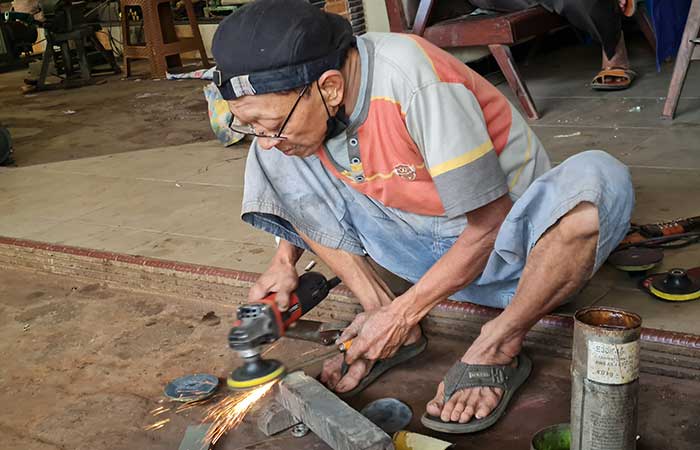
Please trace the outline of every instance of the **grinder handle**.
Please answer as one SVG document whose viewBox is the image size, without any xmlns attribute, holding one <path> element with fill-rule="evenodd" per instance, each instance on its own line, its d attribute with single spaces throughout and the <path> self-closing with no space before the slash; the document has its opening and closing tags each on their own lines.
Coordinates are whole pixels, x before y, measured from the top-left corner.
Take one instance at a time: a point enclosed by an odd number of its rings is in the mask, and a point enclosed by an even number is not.
<svg viewBox="0 0 700 450">
<path fill-rule="evenodd" d="M 282 319 L 285 330 L 295 321 L 319 304 L 322 300 L 326 298 L 330 290 L 340 283 L 340 279 L 336 277 L 328 281 L 325 276 L 318 272 L 307 272 L 300 276 L 297 289 L 291 294 L 288 310 L 282 313 Z"/>
</svg>

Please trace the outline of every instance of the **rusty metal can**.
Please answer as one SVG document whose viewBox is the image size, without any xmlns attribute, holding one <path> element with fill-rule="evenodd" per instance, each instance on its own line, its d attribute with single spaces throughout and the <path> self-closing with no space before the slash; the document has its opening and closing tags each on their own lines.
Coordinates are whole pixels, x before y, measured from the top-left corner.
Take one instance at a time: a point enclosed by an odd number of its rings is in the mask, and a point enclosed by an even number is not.
<svg viewBox="0 0 700 450">
<path fill-rule="evenodd" d="M 613 308 L 603 307 L 589 307 L 577 311 L 574 317 L 574 339 L 571 371 L 572 381 L 571 420 L 571 450 L 636 450 L 639 380 L 639 353 L 642 318 L 637 314 Z"/>
</svg>

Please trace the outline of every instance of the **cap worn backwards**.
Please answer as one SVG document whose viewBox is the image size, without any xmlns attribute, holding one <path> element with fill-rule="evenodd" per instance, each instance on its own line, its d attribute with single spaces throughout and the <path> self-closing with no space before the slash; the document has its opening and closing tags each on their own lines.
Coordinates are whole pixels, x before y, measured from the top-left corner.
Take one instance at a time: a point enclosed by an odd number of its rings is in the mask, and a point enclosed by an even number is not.
<svg viewBox="0 0 700 450">
<path fill-rule="evenodd" d="M 222 21 L 217 29 L 212 42 L 212 52 L 217 64 L 217 69 L 214 73 L 214 80 L 224 99 L 231 100 L 244 96 L 291 90 L 309 84 L 320 77 L 324 71 L 341 68 L 348 49 L 356 44 L 350 23 L 341 16 L 325 12 L 304 0 L 257 0 L 237 10 Z"/>
</svg>

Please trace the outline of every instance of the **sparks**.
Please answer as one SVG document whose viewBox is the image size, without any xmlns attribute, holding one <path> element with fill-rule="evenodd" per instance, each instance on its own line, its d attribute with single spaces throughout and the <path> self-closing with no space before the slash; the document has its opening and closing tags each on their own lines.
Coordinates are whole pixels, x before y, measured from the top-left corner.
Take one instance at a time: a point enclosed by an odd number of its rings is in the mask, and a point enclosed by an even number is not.
<svg viewBox="0 0 700 450">
<path fill-rule="evenodd" d="M 252 406 L 268 393 L 278 380 L 274 380 L 249 391 L 236 395 L 230 395 L 208 409 L 203 422 L 212 422 L 204 440 L 210 441 L 213 445 L 227 432 L 238 425 L 243 419 Z"/>
<path fill-rule="evenodd" d="M 160 406 L 151 411 L 152 416 L 156 416 L 164 413 L 170 411 L 170 408 L 165 408 L 161 406 Z"/>
<path fill-rule="evenodd" d="M 171 419 L 168 418 L 154 423 L 145 427 L 144 428 L 145 431 L 157 430 L 163 428 Z"/>
<path fill-rule="evenodd" d="M 272 344 L 259 355 L 262 357 L 266 355 L 276 347 L 280 342 L 281 341 L 277 341 Z"/>
<path fill-rule="evenodd" d="M 196 407 L 201 406 L 214 400 L 215 399 L 220 398 L 222 394 L 217 394 L 212 397 L 194 401 L 186 402 L 179 406 L 175 409 L 175 413 L 181 413 L 187 411 Z"/>
</svg>

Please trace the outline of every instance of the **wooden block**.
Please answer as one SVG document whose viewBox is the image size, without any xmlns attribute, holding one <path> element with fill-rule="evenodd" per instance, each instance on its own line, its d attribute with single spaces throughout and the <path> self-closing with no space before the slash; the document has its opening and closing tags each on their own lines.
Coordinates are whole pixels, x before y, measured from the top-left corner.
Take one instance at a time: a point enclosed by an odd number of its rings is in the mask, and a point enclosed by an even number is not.
<svg viewBox="0 0 700 450">
<path fill-rule="evenodd" d="M 349 406 L 315 379 L 301 372 L 293 372 L 280 380 L 277 401 L 295 417 L 299 419 L 305 424 L 320 438 L 331 447 L 336 450 L 381 450 L 394 449 L 391 438 L 383 431 L 361 414 Z"/>
<path fill-rule="evenodd" d="M 268 437 L 288 429 L 301 422 L 299 421 L 282 406 L 277 401 L 271 401 L 266 406 L 264 410 L 260 412 L 257 422 L 259 429 Z"/>
</svg>

